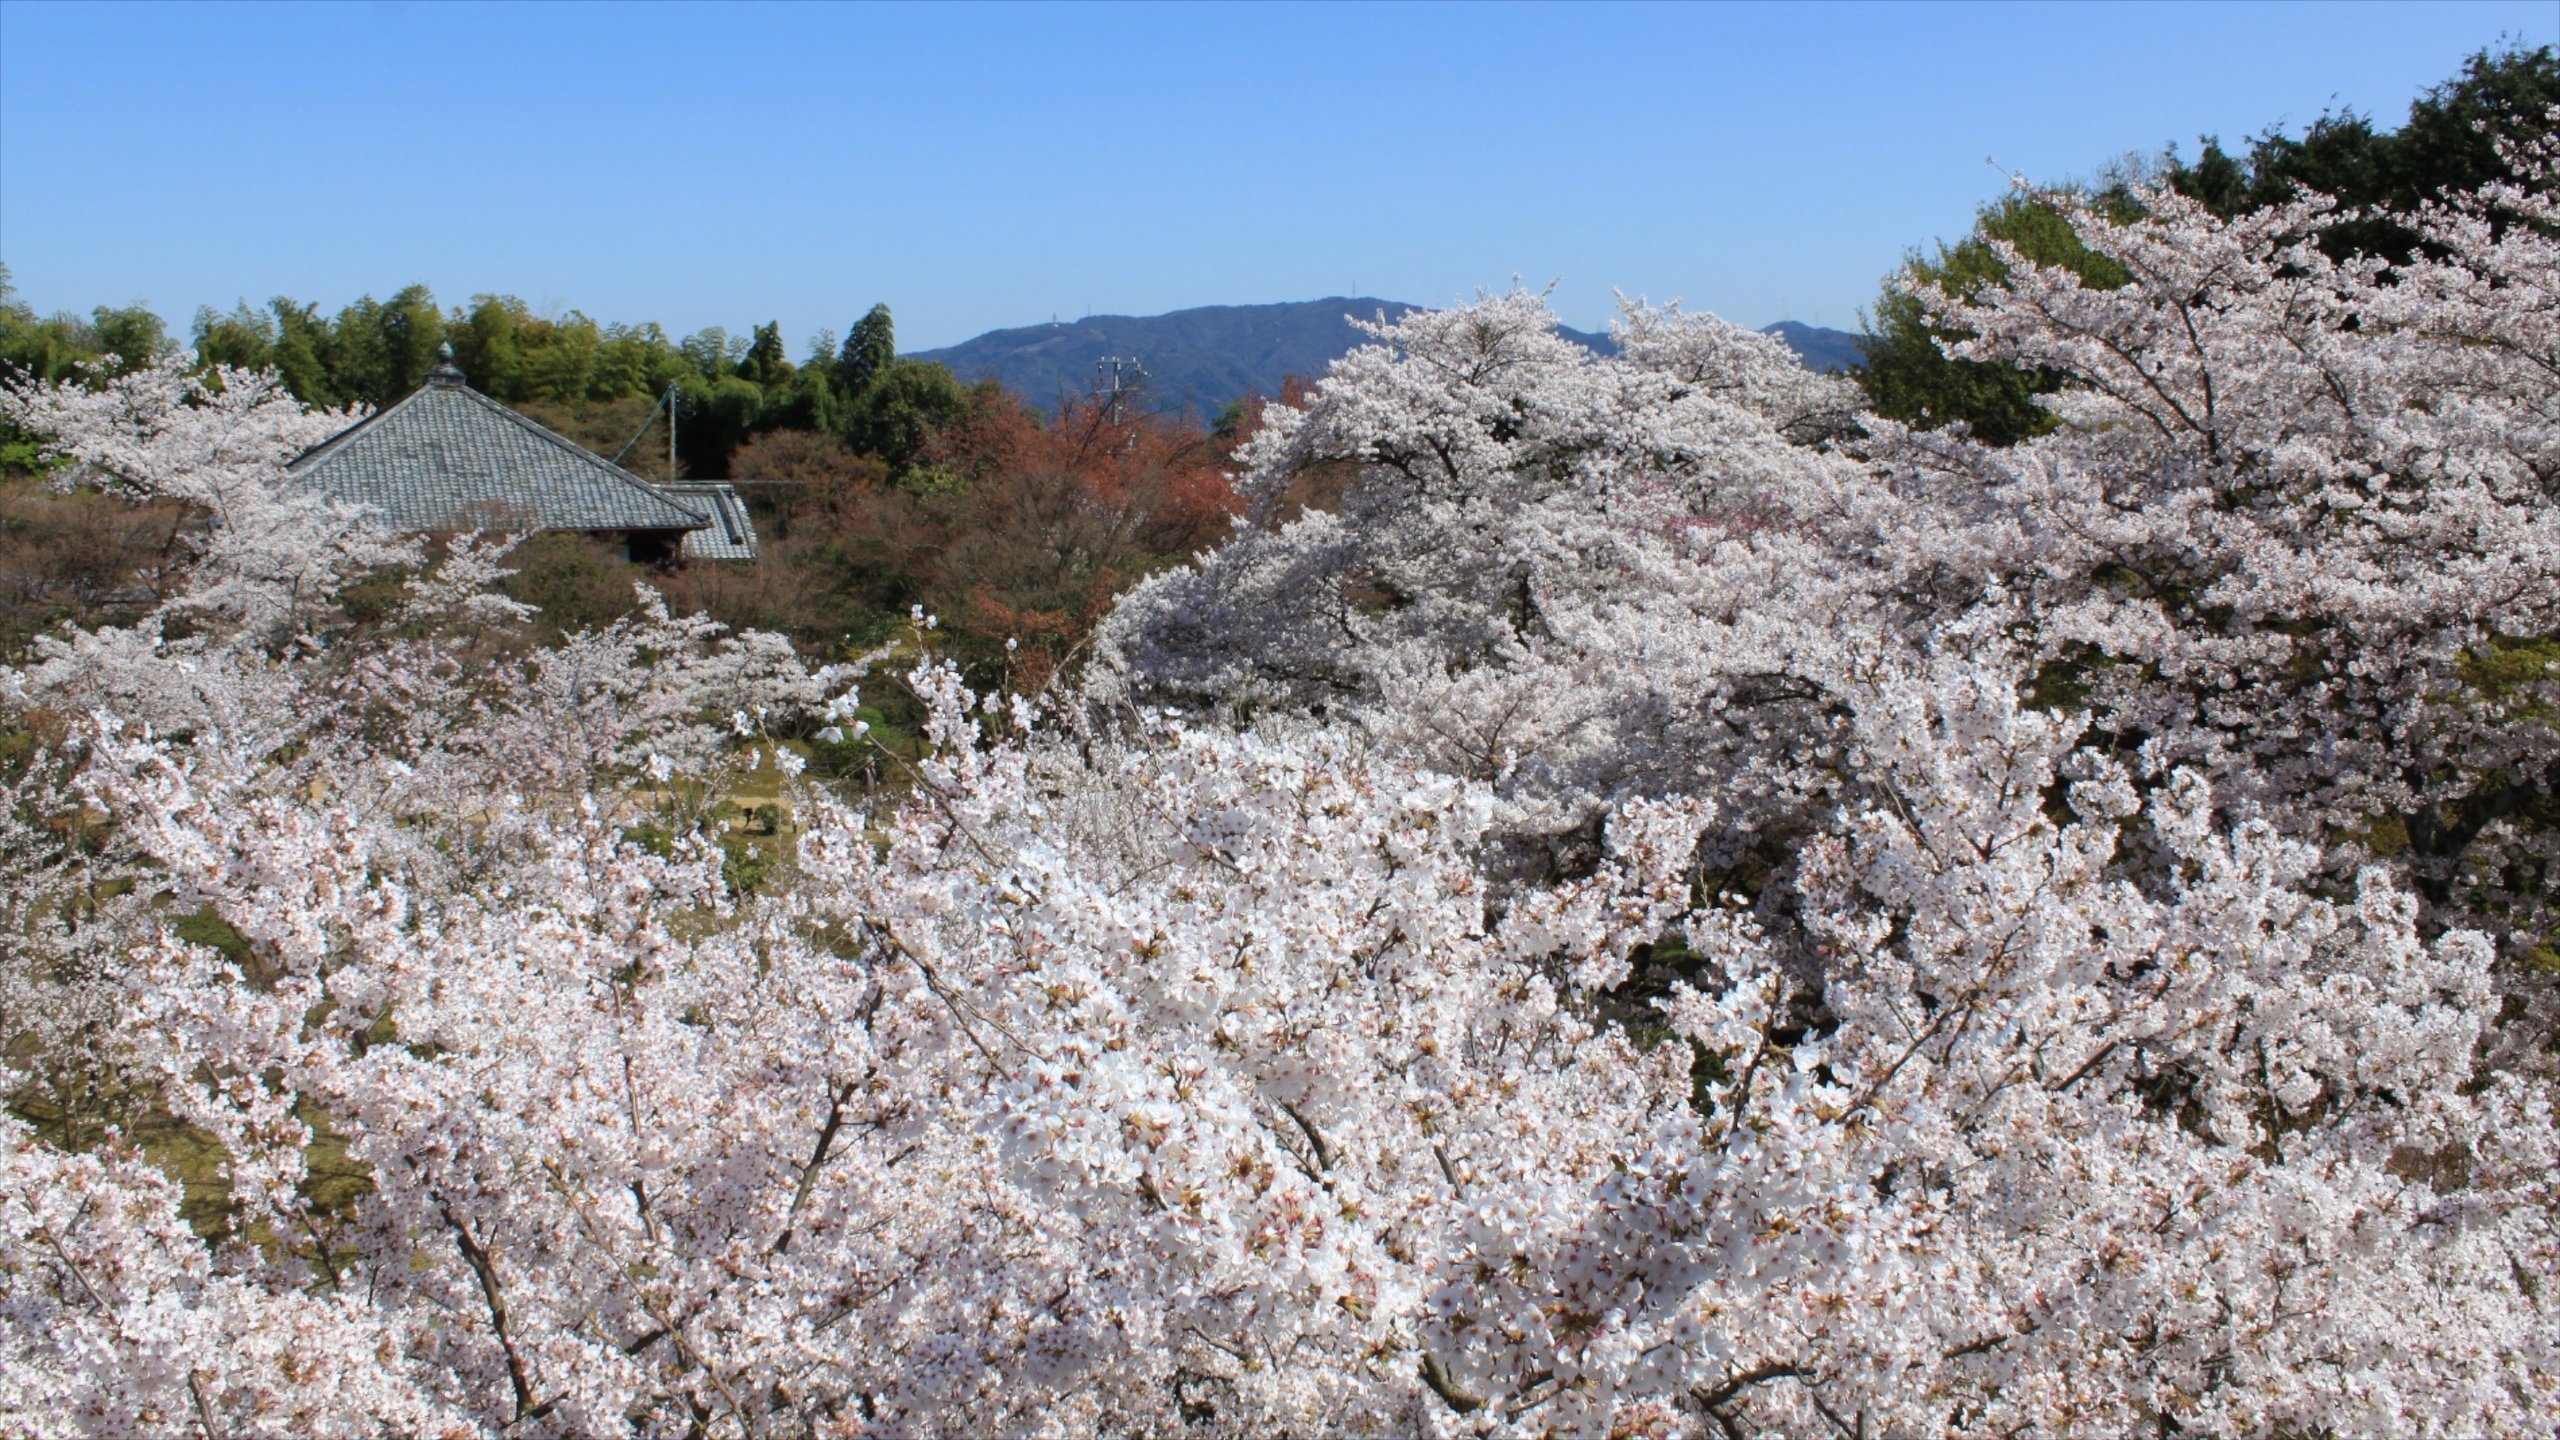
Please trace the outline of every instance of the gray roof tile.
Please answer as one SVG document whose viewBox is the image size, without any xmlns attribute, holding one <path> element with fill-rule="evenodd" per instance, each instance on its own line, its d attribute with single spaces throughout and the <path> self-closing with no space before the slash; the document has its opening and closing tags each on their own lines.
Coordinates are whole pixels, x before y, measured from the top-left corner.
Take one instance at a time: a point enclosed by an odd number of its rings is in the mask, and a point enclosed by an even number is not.
<svg viewBox="0 0 2560 1440">
<path fill-rule="evenodd" d="M 462 383 L 459 372 L 442 365 L 419 390 L 298 457 L 288 468 L 336 497 L 373 508 L 387 525 L 406 530 L 695 531 L 714 524 L 703 506 L 690 505 Z"/>
<path fill-rule="evenodd" d="M 715 482 L 683 482 L 660 487 L 681 502 L 707 512 L 712 523 L 683 535 L 680 552 L 688 559 L 754 560 L 758 553 L 758 538 L 743 500 L 730 484 Z"/>
</svg>

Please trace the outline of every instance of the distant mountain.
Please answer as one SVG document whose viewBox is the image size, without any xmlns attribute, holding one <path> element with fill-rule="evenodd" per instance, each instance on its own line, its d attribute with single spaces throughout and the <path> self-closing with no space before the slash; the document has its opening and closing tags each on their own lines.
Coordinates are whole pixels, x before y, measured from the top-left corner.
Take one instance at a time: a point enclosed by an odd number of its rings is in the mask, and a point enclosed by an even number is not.
<svg viewBox="0 0 2560 1440">
<path fill-rule="evenodd" d="M 1097 363 L 1106 357 L 1135 358 L 1144 369 L 1150 408 L 1213 418 L 1225 405 L 1248 394 L 1275 394 L 1290 374 L 1314 377 L 1364 338 L 1345 320 L 1346 315 L 1397 318 L 1419 307 L 1373 297 L 1330 297 L 1318 300 L 1259 305 L 1199 307 L 1148 317 L 1103 316 L 988 332 L 958 345 L 914 353 L 911 358 L 941 362 L 969 382 L 990 377 L 1036 404 L 1051 406 L 1094 389 Z M 1839 369 L 1858 364 L 1854 335 L 1784 321 L 1770 328 L 1816 369 Z M 1559 332 L 1604 354 L 1614 348 L 1606 335 L 1563 329 Z"/>
<path fill-rule="evenodd" d="M 1809 325 L 1790 320 L 1764 327 L 1764 332 L 1784 340 L 1807 367 L 1818 372 L 1840 372 L 1860 368 L 1864 362 L 1862 337 L 1856 333 Z"/>
</svg>

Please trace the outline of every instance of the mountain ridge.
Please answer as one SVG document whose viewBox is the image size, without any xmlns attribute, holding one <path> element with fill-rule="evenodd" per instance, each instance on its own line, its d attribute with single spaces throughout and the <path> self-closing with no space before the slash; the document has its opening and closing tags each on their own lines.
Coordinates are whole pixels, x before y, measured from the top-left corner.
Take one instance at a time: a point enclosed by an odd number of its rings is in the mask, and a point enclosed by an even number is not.
<svg viewBox="0 0 2560 1440">
<path fill-rule="evenodd" d="M 1095 389 L 1097 363 L 1112 357 L 1138 360 L 1152 408 L 1212 418 L 1228 404 L 1251 394 L 1276 394 L 1288 375 L 1312 377 L 1364 339 L 1345 316 L 1397 318 L 1423 306 L 1375 297 L 1332 296 L 1306 301 L 1193 307 L 1151 316 L 1100 315 L 990 331 L 957 344 L 913 353 L 909 358 L 946 364 L 965 381 L 993 379 L 1038 405 L 1054 407 Z M 1784 320 L 1764 331 L 1785 340 L 1813 369 L 1844 369 L 1858 364 L 1857 335 Z M 1615 348 L 1606 334 L 1559 327 L 1559 333 L 1605 355 Z"/>
</svg>

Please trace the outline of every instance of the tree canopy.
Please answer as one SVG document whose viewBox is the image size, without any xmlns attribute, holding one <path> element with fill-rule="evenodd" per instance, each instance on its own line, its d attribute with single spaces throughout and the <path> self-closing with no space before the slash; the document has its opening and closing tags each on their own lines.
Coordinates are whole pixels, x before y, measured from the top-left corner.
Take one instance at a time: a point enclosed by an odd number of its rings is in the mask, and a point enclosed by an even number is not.
<svg viewBox="0 0 2560 1440">
<path fill-rule="evenodd" d="M 2481 51 L 2467 60 L 2461 74 L 2423 93 L 2396 130 L 2347 109 L 2325 113 L 2296 136 L 2271 128 L 2235 156 L 2209 136 L 2192 162 L 2170 147 L 2143 169 L 2224 219 L 2275 207 L 2306 193 L 2326 195 L 2339 206 L 2316 221 L 2317 244 L 2334 260 L 2361 254 L 2402 262 L 2423 243 L 2418 215 L 2423 207 L 2515 176 L 2512 157 L 2553 132 L 2560 95 L 2560 54 L 2547 47 Z M 2091 286 L 2123 283 L 2108 266 L 2085 264 L 2088 254 L 2038 191 L 2021 191 L 1983 206 L 1969 235 L 1926 256 L 1916 251 L 1884 287 L 1866 319 L 1864 385 L 1877 414 L 1931 428 L 1961 421 L 1994 443 L 2015 443 L 2051 428 L 2038 397 L 2052 395 L 2061 379 L 2053 372 L 1982 365 L 1946 353 L 1966 336 L 1930 324 L 1926 290 L 1950 297 L 1974 296 L 2006 279 L 2010 248 L 2034 264 L 2070 268 Z M 2135 214 L 2134 175 L 2083 188 L 2119 220 Z"/>
<path fill-rule="evenodd" d="M 745 340 L 715 326 L 677 340 L 655 323 L 603 324 L 579 311 L 544 317 L 514 295 L 480 295 L 447 310 L 424 285 L 410 285 L 383 301 L 366 295 L 324 318 L 315 305 L 280 297 L 265 306 L 197 314 L 191 348 L 204 367 L 274 368 L 291 394 L 313 406 L 383 406 L 416 389 L 447 344 L 470 384 L 489 395 L 581 432 L 591 416 L 637 419 L 622 403 L 676 391 L 682 468 L 692 478 L 723 478 L 732 452 L 754 435 L 787 428 L 832 432 L 906 470 L 936 434 L 959 422 L 971 405 L 970 392 L 940 366 L 897 358 L 887 306 L 875 306 L 856 322 L 841 355 L 824 346 L 795 366 L 777 321 L 756 325 Z M 164 323 L 144 306 L 102 307 L 88 317 L 38 317 L 9 292 L 0 308 L 0 371 L 60 380 L 112 353 L 128 371 L 177 348 Z M 622 436 L 593 442 L 610 455 Z"/>
</svg>

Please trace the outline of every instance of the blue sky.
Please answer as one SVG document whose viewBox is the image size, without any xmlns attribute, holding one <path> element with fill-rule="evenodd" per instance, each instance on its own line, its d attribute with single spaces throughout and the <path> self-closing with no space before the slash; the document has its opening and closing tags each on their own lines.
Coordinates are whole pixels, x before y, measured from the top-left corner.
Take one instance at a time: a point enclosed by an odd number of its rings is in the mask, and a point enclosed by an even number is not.
<svg viewBox="0 0 2560 1440">
<path fill-rule="evenodd" d="M 1613 287 L 1761 324 L 1787 316 L 1846 328 L 1906 247 L 1959 232 L 2008 169 L 2055 180 L 2207 132 L 2234 139 L 2345 104 L 2395 124 L 2414 95 L 2499 38 L 2560 39 L 2560 4 L 2512 3 L 1643 6 L 968 6 L 347 4 L 134 6 L 0 1 L 0 261 L 41 311 L 144 300 L 182 327 L 197 307 L 288 294 L 326 307 L 423 280 L 448 304 L 491 290 L 609 320 L 657 320 L 675 332 L 780 319 L 794 346 L 886 299 L 908 349 L 1051 318 L 1358 293 L 1440 304 L 1523 277 L 1578 326 L 1605 321 Z"/>
</svg>

